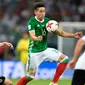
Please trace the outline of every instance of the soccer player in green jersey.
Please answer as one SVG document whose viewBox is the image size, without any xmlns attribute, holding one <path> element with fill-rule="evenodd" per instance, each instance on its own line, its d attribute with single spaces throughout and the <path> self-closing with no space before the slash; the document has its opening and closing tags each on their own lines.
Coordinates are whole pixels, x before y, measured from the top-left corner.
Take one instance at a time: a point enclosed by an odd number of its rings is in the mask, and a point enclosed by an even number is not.
<svg viewBox="0 0 85 85">
<path fill-rule="evenodd" d="M 42 62 L 47 59 L 47 60 L 52 61 L 54 61 L 59 62 L 58 67 L 57 66 L 56 71 L 54 77 L 52 81 L 49 85 L 57 85 L 58 81 L 59 78 L 64 71 L 69 61 L 68 57 L 59 51 L 53 48 L 48 48 L 47 45 L 47 35 L 48 33 L 46 29 L 46 23 L 51 19 L 49 19 L 45 17 L 46 9 L 43 3 L 41 2 L 37 2 L 36 4 L 35 2 L 34 9 L 35 16 L 31 18 L 30 19 L 27 24 L 28 30 L 30 37 L 29 52 L 29 64 L 27 64 L 28 67 L 27 72 L 28 70 L 28 74 L 22 78 L 20 79 L 16 85 L 25 85 L 32 80 L 33 80 L 34 76 L 35 76 L 36 70 L 41 63 Z M 64 37 L 73 38 L 80 38 L 82 36 L 82 32 L 77 32 L 73 34 L 74 33 L 69 33 L 64 31 L 60 29 L 57 29 L 55 33 L 60 36 Z"/>
</svg>

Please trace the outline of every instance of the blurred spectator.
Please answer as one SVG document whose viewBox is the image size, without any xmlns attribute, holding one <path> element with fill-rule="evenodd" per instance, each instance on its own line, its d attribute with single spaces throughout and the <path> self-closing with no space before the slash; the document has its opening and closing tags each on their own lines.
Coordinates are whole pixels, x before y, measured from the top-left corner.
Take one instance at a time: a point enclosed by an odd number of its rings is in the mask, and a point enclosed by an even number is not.
<svg viewBox="0 0 85 85">
<path fill-rule="evenodd" d="M 25 65 L 27 63 L 28 59 L 28 49 L 29 41 L 28 34 L 29 33 L 25 32 L 22 34 L 22 38 L 18 41 L 16 48 L 16 52 L 17 58 L 18 59 Z"/>
</svg>

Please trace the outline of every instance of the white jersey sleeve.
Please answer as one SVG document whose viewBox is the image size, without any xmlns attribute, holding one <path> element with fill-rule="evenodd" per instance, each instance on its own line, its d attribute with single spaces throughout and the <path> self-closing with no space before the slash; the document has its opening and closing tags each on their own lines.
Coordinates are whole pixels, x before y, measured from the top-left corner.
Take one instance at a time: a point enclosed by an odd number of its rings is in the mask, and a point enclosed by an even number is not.
<svg viewBox="0 0 85 85">
<path fill-rule="evenodd" d="M 82 39 L 83 40 L 85 41 L 85 36 L 83 36 Z"/>
<path fill-rule="evenodd" d="M 79 58 L 76 64 L 75 69 L 78 69 L 85 70 L 85 50 L 83 53 Z M 85 41 L 85 37 L 84 35 L 81 39 Z"/>
</svg>

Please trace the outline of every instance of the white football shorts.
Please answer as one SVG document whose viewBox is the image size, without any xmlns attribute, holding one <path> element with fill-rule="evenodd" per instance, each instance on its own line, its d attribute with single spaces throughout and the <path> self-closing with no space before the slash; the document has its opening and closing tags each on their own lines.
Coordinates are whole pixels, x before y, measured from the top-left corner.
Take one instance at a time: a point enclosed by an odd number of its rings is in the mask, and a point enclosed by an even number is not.
<svg viewBox="0 0 85 85">
<path fill-rule="evenodd" d="M 50 61 L 50 62 L 54 61 L 58 61 L 58 60 L 62 53 L 59 51 L 53 48 L 47 48 L 47 49 L 41 52 L 35 53 L 30 53 L 29 59 L 27 64 L 26 67 L 26 71 L 29 72 L 36 72 L 36 70 L 40 64 L 44 61 Z"/>
</svg>

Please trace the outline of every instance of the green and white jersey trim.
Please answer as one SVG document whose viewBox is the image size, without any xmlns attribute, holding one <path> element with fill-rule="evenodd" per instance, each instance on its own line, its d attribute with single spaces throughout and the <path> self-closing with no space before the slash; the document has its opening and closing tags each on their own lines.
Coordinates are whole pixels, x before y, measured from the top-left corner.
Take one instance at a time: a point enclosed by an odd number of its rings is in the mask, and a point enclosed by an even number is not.
<svg viewBox="0 0 85 85">
<path fill-rule="evenodd" d="M 42 22 L 40 23 L 44 22 L 44 18 L 42 21 L 38 20 L 36 16 L 35 15 L 35 19 L 40 22 Z"/>
<path fill-rule="evenodd" d="M 30 45 L 31 44 L 29 47 L 29 55 L 31 52 L 32 48 L 34 45 L 34 41 L 31 41 Z"/>
</svg>

